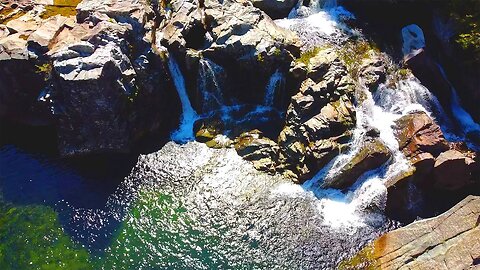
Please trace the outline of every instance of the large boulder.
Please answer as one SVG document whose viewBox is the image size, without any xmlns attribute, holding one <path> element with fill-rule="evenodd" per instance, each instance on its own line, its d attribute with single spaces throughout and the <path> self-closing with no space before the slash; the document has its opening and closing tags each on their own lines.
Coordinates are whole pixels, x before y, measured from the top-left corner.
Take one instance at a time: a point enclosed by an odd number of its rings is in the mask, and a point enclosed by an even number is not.
<svg viewBox="0 0 480 270">
<path fill-rule="evenodd" d="M 473 181 L 472 174 L 475 166 L 474 155 L 470 156 L 457 150 L 452 149 L 442 153 L 436 158 L 433 172 L 435 181 L 434 182 L 435 187 L 440 189 L 453 190 L 459 189 L 470 185 Z"/>
<path fill-rule="evenodd" d="M 278 157 L 279 148 L 277 144 L 273 141 L 263 136 L 261 132 L 257 130 L 252 131 L 243 133 L 237 138 L 236 138 L 234 146 L 238 154 L 247 160 L 252 161 L 255 168 L 259 170 L 266 171 L 272 173 L 276 172 Z"/>
<path fill-rule="evenodd" d="M 479 225 L 480 209 L 480 197 L 474 196 L 469 196 L 445 213 L 435 218 L 418 221 L 399 229 L 390 232 L 377 239 L 362 250 L 353 258 L 340 264 L 339 269 L 439 269 L 443 270 L 456 269 L 472 269 L 478 266 L 478 258 L 480 258 L 480 229 Z"/>
<path fill-rule="evenodd" d="M 391 158 L 391 151 L 385 146 L 381 140 L 377 138 L 364 143 L 359 151 L 355 153 L 350 161 L 338 170 L 335 175 L 330 178 L 326 178 L 322 184 L 322 188 L 329 188 L 346 189 L 353 185 L 361 175 L 371 170 L 378 168 L 385 163 Z"/>
<path fill-rule="evenodd" d="M 399 148 L 411 161 L 418 169 L 431 168 L 434 162 L 434 158 L 444 151 L 448 150 L 450 147 L 443 134 L 439 126 L 425 112 L 413 112 L 395 121 L 396 125 L 396 136 L 399 144 Z"/>
</svg>

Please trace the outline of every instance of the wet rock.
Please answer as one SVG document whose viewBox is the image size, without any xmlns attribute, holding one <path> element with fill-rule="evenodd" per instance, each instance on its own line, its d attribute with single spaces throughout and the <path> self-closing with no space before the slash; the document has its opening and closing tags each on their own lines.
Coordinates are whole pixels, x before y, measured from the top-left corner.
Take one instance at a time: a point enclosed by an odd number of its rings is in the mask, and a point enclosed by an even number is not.
<svg viewBox="0 0 480 270">
<path fill-rule="evenodd" d="M 273 173 L 276 171 L 276 162 L 278 159 L 279 146 L 273 141 L 263 136 L 261 132 L 257 130 L 252 131 L 243 133 L 236 139 L 234 145 L 236 150 L 238 154 L 247 160 L 252 161 L 254 166 L 256 169 Z"/>
<path fill-rule="evenodd" d="M 474 158 L 466 155 L 466 154 L 456 150 L 449 150 L 442 153 L 436 158 L 433 171 L 435 179 L 434 186 L 439 189 L 454 190 L 460 189 L 465 187 L 472 183 L 473 179 L 472 178 L 473 169 L 475 166 L 475 162 Z"/>
<path fill-rule="evenodd" d="M 224 68 L 228 74 L 229 80 L 233 82 L 230 86 L 233 95 L 247 102 L 263 100 L 264 89 L 271 75 L 278 69 L 287 70 L 295 56 L 299 54 L 300 42 L 294 33 L 279 27 L 262 11 L 246 2 L 228 0 L 223 2 L 208 1 L 197 7 L 196 3 L 192 1 L 172 1 L 173 8 L 172 15 L 158 31 L 156 35 L 159 42 L 180 57 L 181 62 L 186 62 L 185 58 L 188 49 L 196 49 L 202 55 Z"/>
<path fill-rule="evenodd" d="M 287 17 L 289 13 L 296 4 L 298 2 L 294 0 L 252 0 L 253 5 L 266 13 L 272 18 L 274 19 L 283 18 Z"/>
<path fill-rule="evenodd" d="M 350 162 L 343 167 L 331 178 L 326 178 L 322 184 L 322 188 L 332 188 L 345 189 L 353 185 L 360 176 L 368 171 L 378 168 L 391 158 L 391 152 L 383 143 L 380 139 L 374 139 L 374 140 L 365 142 L 360 150 L 355 154 Z"/>
<path fill-rule="evenodd" d="M 339 269 L 458 269 L 467 269 L 474 268 L 480 257 L 480 229 L 479 225 L 480 207 L 480 197 L 474 196 L 469 196 L 445 213 L 435 218 L 418 221 L 399 229 L 390 232 L 380 237 L 361 251 L 352 259 L 341 264 Z"/>
<path fill-rule="evenodd" d="M 324 49 L 312 58 L 306 71 L 306 77 L 300 85 L 299 90 L 292 98 L 286 114 L 286 125 L 280 134 L 278 142 L 281 150 L 281 159 L 284 166 L 297 175 L 299 183 L 310 177 L 337 155 L 346 150 L 346 146 L 351 136 L 351 130 L 355 125 L 355 113 L 353 103 L 353 81 L 349 76 L 347 69 L 333 49 Z"/>
<path fill-rule="evenodd" d="M 367 58 L 363 60 L 360 68 L 359 76 L 362 83 L 364 85 L 371 91 L 375 91 L 378 86 L 382 83 L 386 81 L 387 69 L 384 59 L 382 59 L 380 55 L 376 54 L 373 56 Z"/>
<path fill-rule="evenodd" d="M 438 156 L 440 153 L 449 149 L 449 145 L 444 136 L 439 126 L 424 112 L 415 112 L 402 117 L 396 121 L 396 136 L 399 143 L 399 148 L 412 162 L 412 163 L 420 165 L 424 160 L 431 160 L 431 156 Z M 432 155 L 424 154 L 426 153 L 430 153 Z"/>
</svg>

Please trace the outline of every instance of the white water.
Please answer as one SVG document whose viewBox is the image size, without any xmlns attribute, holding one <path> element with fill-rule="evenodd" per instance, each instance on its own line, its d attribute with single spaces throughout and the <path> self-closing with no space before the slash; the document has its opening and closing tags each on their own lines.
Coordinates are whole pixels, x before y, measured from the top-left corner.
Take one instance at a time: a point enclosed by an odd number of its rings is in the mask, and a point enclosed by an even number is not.
<svg viewBox="0 0 480 270">
<path fill-rule="evenodd" d="M 171 135 L 171 139 L 177 142 L 184 142 L 195 139 L 194 138 L 193 126 L 198 116 L 191 104 L 188 96 L 183 75 L 180 69 L 173 56 L 170 54 L 168 66 L 177 91 L 182 105 L 182 112 L 180 124 L 178 129 L 174 131 Z"/>
<path fill-rule="evenodd" d="M 216 64 L 208 59 L 204 58 L 199 60 L 199 90 L 203 96 L 202 111 L 204 113 L 213 110 L 220 109 L 225 103 L 223 95 L 223 81 L 221 81 L 225 74 L 225 72 L 222 67 Z"/>
<path fill-rule="evenodd" d="M 480 150 L 480 145 L 476 145 L 475 143 L 469 142 L 468 135 L 476 134 L 480 139 L 480 124 L 476 123 L 471 116 L 461 105 L 460 99 L 456 91 L 456 90 L 450 82 L 443 68 L 438 64 L 437 65 L 444 79 L 449 83 L 451 91 L 451 103 L 450 108 L 453 115 L 460 125 L 462 130 L 461 139 L 468 142 L 469 146 L 476 150 Z"/>
<path fill-rule="evenodd" d="M 285 78 L 283 74 L 278 70 L 272 74 L 265 90 L 265 92 L 264 105 L 272 107 L 274 104 L 275 95 L 278 91 L 282 91 L 282 89 L 284 86 L 285 82 Z"/>
</svg>

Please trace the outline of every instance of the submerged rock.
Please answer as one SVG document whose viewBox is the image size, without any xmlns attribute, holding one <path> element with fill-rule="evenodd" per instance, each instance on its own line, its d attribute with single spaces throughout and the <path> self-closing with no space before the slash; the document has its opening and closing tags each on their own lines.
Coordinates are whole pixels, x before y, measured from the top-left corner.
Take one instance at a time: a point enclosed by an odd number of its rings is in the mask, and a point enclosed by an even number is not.
<svg viewBox="0 0 480 270">
<path fill-rule="evenodd" d="M 445 213 L 435 218 L 418 221 L 399 229 L 390 232 L 377 239 L 357 254 L 354 258 L 341 264 L 339 269 L 458 269 L 470 269 L 476 266 L 480 257 L 480 229 L 479 225 L 480 209 L 480 196 L 469 196 Z"/>
</svg>

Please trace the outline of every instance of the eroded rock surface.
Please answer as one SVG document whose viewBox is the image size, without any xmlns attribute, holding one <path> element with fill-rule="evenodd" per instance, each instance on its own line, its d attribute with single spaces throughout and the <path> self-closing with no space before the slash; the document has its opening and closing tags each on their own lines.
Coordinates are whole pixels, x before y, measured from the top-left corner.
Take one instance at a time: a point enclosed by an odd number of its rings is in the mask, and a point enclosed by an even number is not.
<svg viewBox="0 0 480 270">
<path fill-rule="evenodd" d="M 445 213 L 434 218 L 418 221 L 399 229 L 390 232 L 382 236 L 366 247 L 351 260 L 341 265 L 340 269 L 459 269 L 471 269 L 477 267 L 480 259 L 480 196 L 469 196 Z"/>
</svg>

